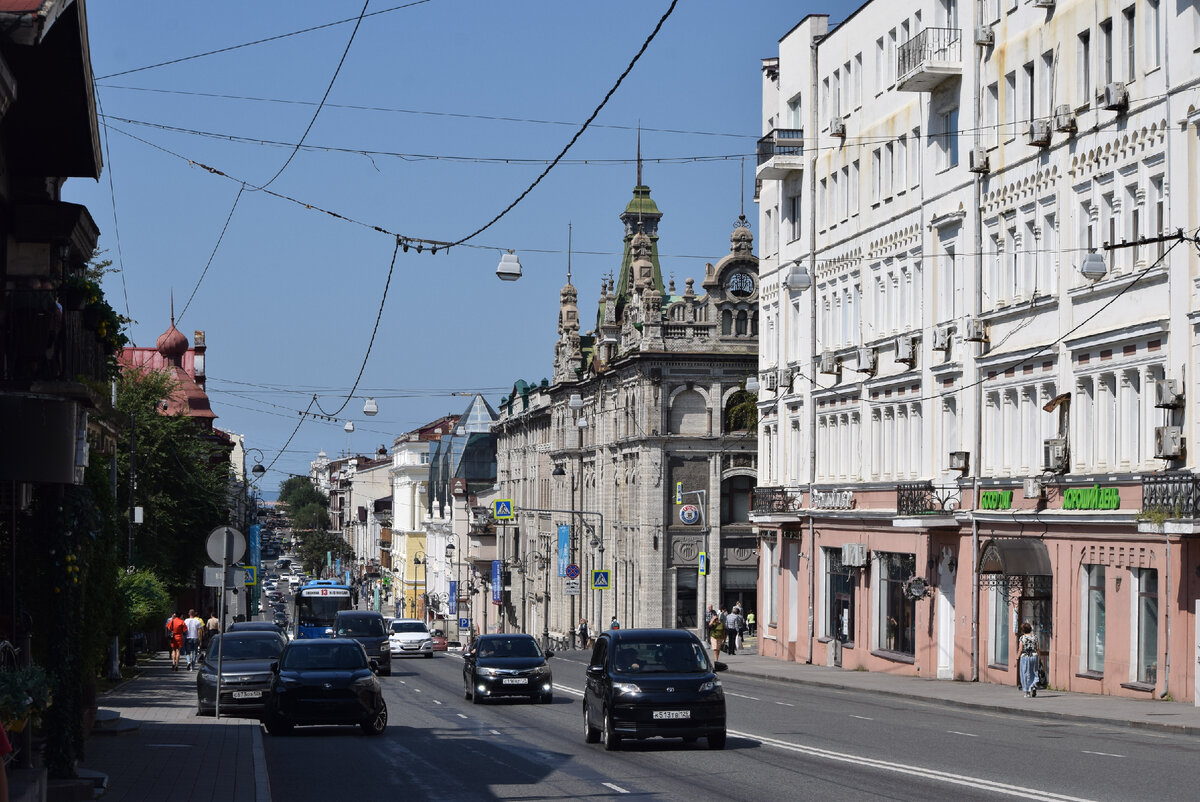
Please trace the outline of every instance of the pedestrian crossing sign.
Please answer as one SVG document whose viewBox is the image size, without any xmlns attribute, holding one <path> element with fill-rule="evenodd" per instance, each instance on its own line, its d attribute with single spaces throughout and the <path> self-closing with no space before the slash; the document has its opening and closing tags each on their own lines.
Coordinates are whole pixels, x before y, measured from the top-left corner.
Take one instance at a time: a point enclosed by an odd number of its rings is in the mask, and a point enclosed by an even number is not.
<svg viewBox="0 0 1200 802">
<path fill-rule="evenodd" d="M 707 576 L 709 572 L 708 567 L 708 557 L 707 552 L 700 552 L 699 555 L 698 572 L 700 576 Z"/>
<path fill-rule="evenodd" d="M 243 568 L 244 574 L 244 586 L 252 586 L 257 585 L 257 573 L 258 569 L 257 566 L 250 565 Z"/>
<path fill-rule="evenodd" d="M 510 520 L 514 518 L 513 507 L 513 499 L 498 499 L 493 502 L 493 517 L 498 520 Z"/>
<path fill-rule="evenodd" d="M 592 570 L 592 581 L 591 588 L 594 590 L 604 590 L 610 588 L 610 570 Z"/>
</svg>

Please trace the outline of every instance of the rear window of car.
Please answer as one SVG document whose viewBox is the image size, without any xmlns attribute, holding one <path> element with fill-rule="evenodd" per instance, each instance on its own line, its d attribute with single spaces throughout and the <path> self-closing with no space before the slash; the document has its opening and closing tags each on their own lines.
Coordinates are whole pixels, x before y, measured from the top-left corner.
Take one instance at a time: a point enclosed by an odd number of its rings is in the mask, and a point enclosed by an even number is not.
<svg viewBox="0 0 1200 802">
<path fill-rule="evenodd" d="M 361 669 L 366 667 L 367 663 L 361 647 L 356 644 L 331 644 L 311 643 L 289 649 L 284 652 L 281 667 L 286 669 L 295 670 Z"/>
<path fill-rule="evenodd" d="M 216 641 L 210 649 L 210 662 L 215 662 L 218 658 L 223 660 L 256 659 L 270 660 L 278 658 L 282 650 L 283 645 L 278 638 L 272 637 L 239 638 L 233 635 L 218 636 Z"/>
<path fill-rule="evenodd" d="M 427 633 L 428 631 L 425 625 L 420 622 L 393 622 L 391 625 L 391 632 L 396 633 Z"/>
<path fill-rule="evenodd" d="M 531 638 L 487 638 L 480 641 L 477 651 L 479 657 L 541 657 L 542 653 L 536 642 Z"/>
<path fill-rule="evenodd" d="M 707 655 L 699 641 L 674 639 L 654 642 L 633 642 L 623 641 L 616 645 L 613 663 L 614 672 L 620 674 L 668 673 L 678 674 L 695 673 L 707 673 L 710 669 Z"/>
<path fill-rule="evenodd" d="M 340 637 L 379 637 L 385 635 L 382 617 L 374 617 L 344 616 L 338 618 L 336 624 L 336 634 Z"/>
</svg>

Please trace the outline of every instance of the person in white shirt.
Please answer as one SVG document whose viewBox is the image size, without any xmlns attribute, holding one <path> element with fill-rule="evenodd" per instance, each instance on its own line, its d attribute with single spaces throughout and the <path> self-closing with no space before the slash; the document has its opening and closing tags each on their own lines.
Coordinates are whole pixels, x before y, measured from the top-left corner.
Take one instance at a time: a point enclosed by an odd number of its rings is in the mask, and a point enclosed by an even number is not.
<svg viewBox="0 0 1200 802">
<path fill-rule="evenodd" d="M 201 632 L 205 625 L 204 619 L 199 618 L 194 609 L 190 609 L 188 616 L 184 622 L 186 628 L 185 641 L 185 649 L 187 660 L 187 667 L 189 671 L 193 670 L 197 658 Z"/>
</svg>

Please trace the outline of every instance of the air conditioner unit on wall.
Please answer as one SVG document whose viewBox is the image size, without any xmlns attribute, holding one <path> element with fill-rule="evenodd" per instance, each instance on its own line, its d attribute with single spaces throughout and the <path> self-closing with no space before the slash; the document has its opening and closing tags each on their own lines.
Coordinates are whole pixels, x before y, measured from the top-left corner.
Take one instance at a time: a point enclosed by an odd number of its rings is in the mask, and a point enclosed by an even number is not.
<svg viewBox="0 0 1200 802">
<path fill-rule="evenodd" d="M 934 328 L 932 336 L 932 349 L 942 351 L 949 351 L 951 346 L 951 334 L 949 326 L 942 326 Z"/>
<path fill-rule="evenodd" d="M 977 318 L 967 318 L 964 325 L 963 332 L 963 340 L 969 342 L 978 342 L 982 343 L 987 342 L 988 338 L 987 331 L 987 326 L 985 322 Z"/>
<path fill-rule="evenodd" d="M 836 355 L 831 351 L 823 351 L 820 357 L 819 366 L 819 373 L 837 375 L 840 371 L 840 366 Z"/>
<path fill-rule="evenodd" d="M 906 334 L 897 337 L 895 344 L 895 357 L 896 361 L 912 365 L 916 360 L 916 347 L 914 335 Z"/>
<path fill-rule="evenodd" d="M 1055 4 L 1055 0 L 1033 0 L 1033 6 L 1037 8 L 1041 8 L 1050 9 L 1054 8 Z"/>
<path fill-rule="evenodd" d="M 990 46 L 994 45 L 995 38 L 993 29 L 989 26 L 981 26 L 976 28 L 974 38 L 975 44 L 985 46 Z"/>
<path fill-rule="evenodd" d="M 773 391 L 777 389 L 778 385 L 778 374 L 776 371 L 772 371 L 764 375 L 764 382 L 766 389 Z"/>
<path fill-rule="evenodd" d="M 953 451 L 948 454 L 949 460 L 949 470 L 965 471 L 969 470 L 969 452 L 963 451 Z"/>
<path fill-rule="evenodd" d="M 1030 145 L 1041 147 L 1048 146 L 1051 142 L 1052 135 L 1050 121 L 1046 119 L 1035 119 L 1030 123 L 1028 131 L 1028 141 Z"/>
<path fill-rule="evenodd" d="M 1077 126 L 1075 116 L 1070 105 L 1064 104 L 1055 107 L 1054 114 L 1054 129 L 1060 132 L 1074 132 Z"/>
<path fill-rule="evenodd" d="M 1184 446 L 1182 432 L 1182 428 L 1177 426 L 1160 426 L 1155 428 L 1155 457 L 1161 459 L 1177 459 L 1183 456 Z"/>
<path fill-rule="evenodd" d="M 864 567 L 867 563 L 867 548 L 865 544 L 859 543 L 848 543 L 842 545 L 842 563 L 844 567 Z"/>
<path fill-rule="evenodd" d="M 1155 406 L 1159 408 L 1177 409 L 1184 405 L 1184 393 L 1178 381 L 1165 379 L 1155 381 Z"/>
<path fill-rule="evenodd" d="M 835 118 L 830 121 L 830 136 L 844 138 L 846 135 L 846 129 L 845 122 L 839 118 Z"/>
<path fill-rule="evenodd" d="M 872 373 L 876 370 L 876 352 L 874 348 L 870 347 L 860 347 L 857 351 L 857 369 L 859 372 Z"/>
<path fill-rule="evenodd" d="M 1067 469 L 1067 443 L 1065 438 L 1052 438 L 1044 441 L 1044 455 L 1043 464 L 1044 470 L 1051 472 L 1061 472 Z"/>
<path fill-rule="evenodd" d="M 1102 105 L 1104 109 L 1112 111 L 1122 111 L 1128 108 L 1129 102 L 1129 96 L 1127 88 L 1123 82 L 1113 82 L 1106 85 L 1104 89 L 1104 96 Z"/>
<path fill-rule="evenodd" d="M 1035 478 L 1025 478 L 1023 485 L 1023 497 L 1027 499 L 1040 499 L 1042 496 L 1042 486 L 1040 481 Z"/>
<path fill-rule="evenodd" d="M 969 159 L 968 170 L 971 172 L 985 174 L 989 172 L 989 161 L 986 149 L 981 146 L 973 146 L 969 153 Z"/>
</svg>

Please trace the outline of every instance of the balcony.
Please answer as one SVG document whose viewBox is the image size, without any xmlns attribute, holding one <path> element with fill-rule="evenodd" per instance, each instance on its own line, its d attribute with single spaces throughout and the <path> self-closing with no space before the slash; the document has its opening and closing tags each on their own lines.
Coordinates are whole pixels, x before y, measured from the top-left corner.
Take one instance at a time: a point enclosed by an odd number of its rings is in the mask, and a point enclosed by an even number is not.
<svg viewBox="0 0 1200 802">
<path fill-rule="evenodd" d="M 961 505 L 961 492 L 956 485 L 935 486 L 931 481 L 901 483 L 897 485 L 896 517 L 892 522 L 894 527 L 905 529 L 921 529 L 958 526 L 953 512 Z"/>
<path fill-rule="evenodd" d="M 1142 517 L 1149 519 L 1192 519 L 1197 517 L 1197 509 L 1200 504 L 1200 478 L 1189 472 L 1168 472 L 1144 476 L 1142 480 Z"/>
<path fill-rule="evenodd" d="M 757 162 L 756 179 L 783 179 L 791 172 L 803 168 L 803 129 L 775 129 L 757 141 Z"/>
<path fill-rule="evenodd" d="M 798 489 L 782 487 L 756 487 L 753 492 L 753 506 L 752 513 L 755 520 L 760 521 L 778 516 L 788 520 L 795 520 L 795 514 L 802 510 L 802 492 Z"/>
<path fill-rule="evenodd" d="M 918 33 L 902 45 L 898 52 L 897 75 L 897 87 L 899 91 L 929 92 L 950 78 L 962 77 L 961 30 L 952 28 L 928 28 Z"/>
</svg>

